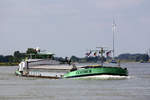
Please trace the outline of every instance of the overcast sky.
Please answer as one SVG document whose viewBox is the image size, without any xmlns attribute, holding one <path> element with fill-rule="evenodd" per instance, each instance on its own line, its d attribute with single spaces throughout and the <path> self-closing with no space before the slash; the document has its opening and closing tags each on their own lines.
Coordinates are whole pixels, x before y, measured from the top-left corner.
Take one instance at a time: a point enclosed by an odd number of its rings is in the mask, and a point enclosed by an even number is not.
<svg viewBox="0 0 150 100">
<path fill-rule="evenodd" d="M 51 51 L 51 52 L 56 54 L 56 56 L 69 56 L 73 55 L 80 56 L 84 56 L 85 52 L 89 49 L 93 49 L 98 46 L 103 46 L 112 49 L 112 22 L 114 17 L 117 25 L 117 29 L 115 35 L 115 49 L 116 55 L 123 53 L 145 53 L 148 48 L 150 48 L 150 0 L 0 0 L 0 54 L 4 55 L 8 54 L 12 54 L 16 50 L 23 52 L 30 47 L 34 48 L 39 47 L 42 49 Z"/>
</svg>

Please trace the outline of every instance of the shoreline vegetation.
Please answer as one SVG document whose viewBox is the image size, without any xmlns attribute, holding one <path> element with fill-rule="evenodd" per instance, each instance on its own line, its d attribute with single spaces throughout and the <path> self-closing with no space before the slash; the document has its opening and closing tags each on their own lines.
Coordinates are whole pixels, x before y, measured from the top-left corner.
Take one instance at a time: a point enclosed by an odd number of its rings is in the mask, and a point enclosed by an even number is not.
<svg viewBox="0 0 150 100">
<path fill-rule="evenodd" d="M 62 57 L 56 57 L 52 56 L 55 54 L 47 55 L 39 55 L 37 51 L 35 50 L 37 49 L 32 48 L 28 48 L 25 53 L 21 53 L 20 51 L 15 51 L 13 55 L 5 55 L 7 56 L 0 55 L 0 66 L 15 66 L 17 65 L 24 59 L 30 58 L 32 54 L 33 55 L 35 56 L 32 56 L 32 58 L 38 58 L 43 59 L 47 58 L 59 61 L 63 63 L 66 63 L 66 59 L 69 57 L 64 58 Z M 139 54 L 141 53 L 134 54 L 126 53 L 124 54 L 120 54 L 119 56 L 115 57 L 115 60 L 120 62 L 121 63 L 135 62 L 146 63 L 150 63 L 150 58 L 148 54 Z M 70 59 L 71 62 L 86 63 L 92 63 L 101 62 L 102 58 L 104 62 L 109 63 L 112 59 L 112 58 L 108 56 L 106 57 L 100 57 L 98 54 L 97 56 L 93 55 L 94 56 L 87 56 L 80 58 L 82 57 L 71 56 Z"/>
<path fill-rule="evenodd" d="M 14 63 L 4 62 L 0 62 L 0 66 L 16 66 L 20 63 Z"/>
</svg>

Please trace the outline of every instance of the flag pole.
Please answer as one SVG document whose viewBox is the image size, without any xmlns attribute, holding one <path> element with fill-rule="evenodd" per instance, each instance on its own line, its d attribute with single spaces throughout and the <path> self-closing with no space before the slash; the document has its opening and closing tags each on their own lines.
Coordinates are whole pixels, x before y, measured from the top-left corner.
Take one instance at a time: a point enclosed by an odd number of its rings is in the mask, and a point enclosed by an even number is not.
<svg viewBox="0 0 150 100">
<path fill-rule="evenodd" d="M 115 30 L 116 26 L 114 18 L 113 19 L 113 23 L 112 27 L 113 35 L 113 60 L 115 56 L 115 39 L 114 41 L 115 35 L 114 37 L 115 33 Z"/>
</svg>

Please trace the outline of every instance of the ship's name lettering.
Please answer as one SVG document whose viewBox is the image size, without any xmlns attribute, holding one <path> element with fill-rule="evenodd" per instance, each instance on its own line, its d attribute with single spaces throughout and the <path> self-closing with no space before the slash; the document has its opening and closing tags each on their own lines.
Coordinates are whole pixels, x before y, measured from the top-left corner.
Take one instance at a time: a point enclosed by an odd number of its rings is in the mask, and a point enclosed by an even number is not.
<svg viewBox="0 0 150 100">
<path fill-rule="evenodd" d="M 80 74 L 87 73 L 91 73 L 91 70 L 83 70 L 81 71 L 77 71 L 76 74 Z"/>
</svg>

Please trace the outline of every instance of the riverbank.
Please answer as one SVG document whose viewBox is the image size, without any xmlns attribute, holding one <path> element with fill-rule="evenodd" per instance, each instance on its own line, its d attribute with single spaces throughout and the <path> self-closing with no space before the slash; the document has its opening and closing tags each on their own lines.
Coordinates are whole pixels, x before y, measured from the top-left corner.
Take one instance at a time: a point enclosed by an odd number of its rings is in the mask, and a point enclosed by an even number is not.
<svg viewBox="0 0 150 100">
<path fill-rule="evenodd" d="M 129 60 L 120 60 L 120 63 L 131 63 L 129 62 L 134 63 L 150 63 L 150 59 L 149 61 L 142 61 L 144 60 L 139 61 Z"/>
<path fill-rule="evenodd" d="M 6 62 L 8 63 L 4 62 L 0 62 L 0 66 L 16 66 L 20 63 L 14 63 Z"/>
</svg>

